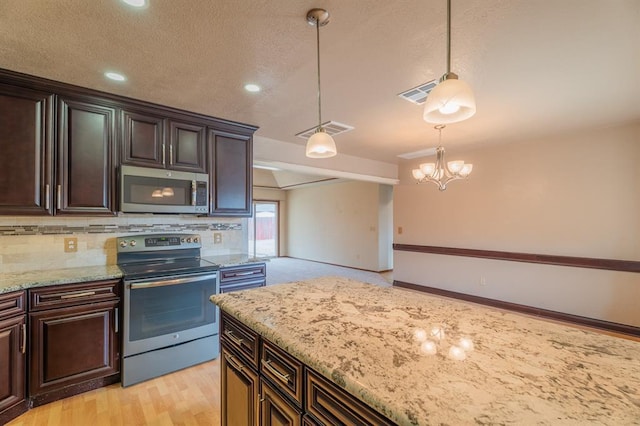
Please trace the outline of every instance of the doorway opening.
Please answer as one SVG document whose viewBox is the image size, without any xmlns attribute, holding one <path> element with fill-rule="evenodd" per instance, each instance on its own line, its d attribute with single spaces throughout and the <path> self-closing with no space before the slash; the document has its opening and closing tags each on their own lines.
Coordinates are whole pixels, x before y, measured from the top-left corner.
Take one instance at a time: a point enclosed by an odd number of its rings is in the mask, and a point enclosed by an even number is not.
<svg viewBox="0 0 640 426">
<path fill-rule="evenodd" d="M 253 215 L 249 220 L 248 226 L 249 230 L 249 255 L 253 257 L 260 257 L 265 258 L 278 256 L 278 239 L 279 231 L 278 224 L 279 220 L 278 216 L 279 204 L 277 201 L 253 201 Z"/>
</svg>

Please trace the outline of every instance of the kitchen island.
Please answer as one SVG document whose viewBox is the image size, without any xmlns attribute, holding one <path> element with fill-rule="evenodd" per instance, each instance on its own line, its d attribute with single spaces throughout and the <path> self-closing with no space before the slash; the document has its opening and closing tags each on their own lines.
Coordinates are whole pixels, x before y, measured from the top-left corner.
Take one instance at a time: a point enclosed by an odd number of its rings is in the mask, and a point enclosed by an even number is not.
<svg viewBox="0 0 640 426">
<path fill-rule="evenodd" d="M 314 371 L 392 422 L 403 425 L 456 424 L 600 424 L 617 425 L 640 424 L 640 343 L 548 321 L 459 301 L 396 288 L 384 288 L 339 277 L 326 277 L 312 280 L 266 287 L 210 297 L 224 313 L 257 333 L 263 341 L 272 343 L 305 365 L 305 376 Z"/>
</svg>

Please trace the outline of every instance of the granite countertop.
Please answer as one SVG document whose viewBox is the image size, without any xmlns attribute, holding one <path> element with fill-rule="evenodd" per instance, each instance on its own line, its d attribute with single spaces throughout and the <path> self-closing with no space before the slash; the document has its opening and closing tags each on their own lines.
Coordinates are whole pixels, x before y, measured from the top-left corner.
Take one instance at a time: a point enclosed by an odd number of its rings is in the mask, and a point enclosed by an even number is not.
<svg viewBox="0 0 640 426">
<path fill-rule="evenodd" d="M 265 263 L 265 259 L 250 257 L 246 254 L 229 254 L 227 255 L 203 256 L 202 259 L 217 264 L 221 267 L 229 267 L 255 263 Z"/>
<path fill-rule="evenodd" d="M 39 287 L 52 285 L 94 281 L 106 279 L 118 279 L 123 276 L 122 272 L 117 265 L 105 265 L 103 266 L 97 266 L 81 267 L 47 270 L 36 270 L 14 273 L 0 273 L 0 294 L 19 290 L 23 290 L 34 287 Z"/>
<path fill-rule="evenodd" d="M 211 296 L 211 300 L 227 312 L 384 415 L 401 425 L 531 424 L 544 425 L 573 424 L 640 425 L 640 342 L 610 336 L 518 314 L 398 288 L 385 288 L 338 277 L 325 277 L 312 280 Z"/>
<path fill-rule="evenodd" d="M 7 273 L 0 273 L 0 294 L 36 287 L 70 283 L 95 281 L 105 279 L 122 278 L 123 274 L 118 265 L 103 265 L 99 266 L 77 267 L 70 268 L 45 270 L 34 270 L 21 272 Z M 254 263 L 264 263 L 266 260 L 250 257 L 246 254 L 231 254 L 227 255 L 206 256 L 201 258 L 223 267 L 228 267 Z"/>
</svg>

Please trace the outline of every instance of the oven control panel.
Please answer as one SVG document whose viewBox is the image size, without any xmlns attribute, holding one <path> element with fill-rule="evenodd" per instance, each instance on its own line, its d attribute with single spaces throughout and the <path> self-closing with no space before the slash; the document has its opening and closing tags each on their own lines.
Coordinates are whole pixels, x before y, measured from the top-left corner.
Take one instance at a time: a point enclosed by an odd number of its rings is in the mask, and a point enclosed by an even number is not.
<svg viewBox="0 0 640 426">
<path fill-rule="evenodd" d="M 118 253 L 125 252 L 138 252 L 162 250 L 189 249 L 197 249 L 201 248 L 201 237 L 197 234 L 144 234 L 140 235 L 133 235 L 122 237 L 118 237 L 116 241 Z"/>
</svg>

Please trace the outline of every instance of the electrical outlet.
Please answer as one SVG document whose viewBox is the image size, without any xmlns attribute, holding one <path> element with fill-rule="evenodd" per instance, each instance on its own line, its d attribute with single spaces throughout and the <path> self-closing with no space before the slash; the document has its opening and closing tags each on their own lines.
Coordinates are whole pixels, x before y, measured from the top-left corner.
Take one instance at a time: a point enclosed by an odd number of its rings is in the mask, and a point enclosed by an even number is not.
<svg viewBox="0 0 640 426">
<path fill-rule="evenodd" d="M 77 252 L 78 246 L 77 238 L 75 237 L 71 237 L 73 238 L 64 238 L 64 251 L 69 253 L 70 252 Z"/>
<path fill-rule="evenodd" d="M 401 226 L 400 225 L 397 229 L 397 232 L 400 236 L 403 232 L 403 227 Z"/>
<path fill-rule="evenodd" d="M 217 232 L 213 234 L 214 238 L 214 244 L 221 244 L 222 242 L 222 233 L 218 232 Z"/>
<path fill-rule="evenodd" d="M 481 276 L 480 279 L 479 284 L 480 282 L 480 286 L 485 287 L 486 285 L 486 278 L 483 276 Z"/>
</svg>

